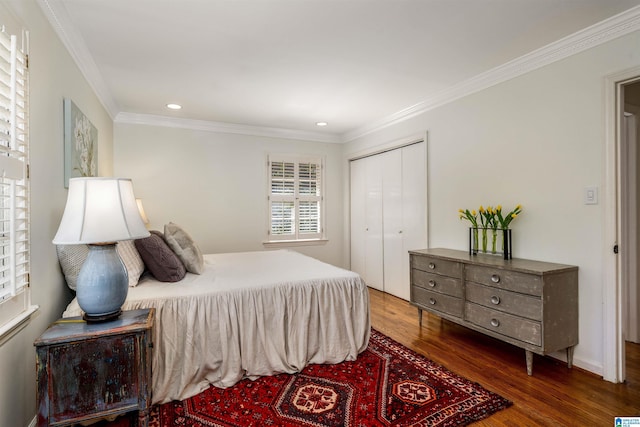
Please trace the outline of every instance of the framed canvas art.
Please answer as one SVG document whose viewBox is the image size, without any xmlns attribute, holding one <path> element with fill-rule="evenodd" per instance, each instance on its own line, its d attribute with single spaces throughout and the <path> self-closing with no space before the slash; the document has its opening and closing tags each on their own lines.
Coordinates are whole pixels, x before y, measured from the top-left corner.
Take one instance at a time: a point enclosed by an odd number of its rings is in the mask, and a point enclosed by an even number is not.
<svg viewBox="0 0 640 427">
<path fill-rule="evenodd" d="M 73 177 L 88 177 L 97 176 L 98 168 L 98 134 L 97 129 L 74 103 L 70 98 L 64 98 L 64 153 L 65 158 L 64 177 L 64 184 L 67 189 L 69 185 L 69 179 Z"/>
</svg>

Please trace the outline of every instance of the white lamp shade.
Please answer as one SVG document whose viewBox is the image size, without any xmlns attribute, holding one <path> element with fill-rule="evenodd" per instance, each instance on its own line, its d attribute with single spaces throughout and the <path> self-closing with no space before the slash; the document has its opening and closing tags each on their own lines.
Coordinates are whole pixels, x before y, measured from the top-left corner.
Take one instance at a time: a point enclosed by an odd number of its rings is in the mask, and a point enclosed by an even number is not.
<svg viewBox="0 0 640 427">
<path fill-rule="evenodd" d="M 70 178 L 67 202 L 59 228 L 53 240 L 53 244 L 86 244 L 111 242 L 149 237 L 149 233 L 142 220 L 134 195 L 131 179 L 115 178 Z"/>
</svg>

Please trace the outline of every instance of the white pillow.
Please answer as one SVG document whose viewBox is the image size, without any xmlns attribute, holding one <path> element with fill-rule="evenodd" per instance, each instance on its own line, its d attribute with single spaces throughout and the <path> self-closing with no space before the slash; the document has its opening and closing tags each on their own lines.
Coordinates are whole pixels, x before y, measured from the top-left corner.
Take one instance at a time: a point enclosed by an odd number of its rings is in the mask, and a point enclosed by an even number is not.
<svg viewBox="0 0 640 427">
<path fill-rule="evenodd" d="M 82 266 L 88 254 L 89 250 L 87 245 L 82 244 L 80 245 L 56 245 L 57 256 L 68 286 L 75 291 L 77 283 L 77 277 Z M 140 277 L 144 270 L 144 264 L 132 240 L 118 242 L 116 249 L 126 268 L 128 275 L 129 286 L 137 286 Z"/>
<path fill-rule="evenodd" d="M 87 245 L 82 245 L 56 245 L 56 250 L 59 262 L 66 280 L 68 287 L 75 291 L 76 289 L 77 277 L 81 267 L 89 252 Z"/>
<path fill-rule="evenodd" d="M 129 286 L 133 287 L 137 285 L 140 277 L 144 271 L 145 267 L 144 263 L 135 245 L 134 240 L 119 241 L 116 248 L 124 264 L 128 274 Z"/>
</svg>

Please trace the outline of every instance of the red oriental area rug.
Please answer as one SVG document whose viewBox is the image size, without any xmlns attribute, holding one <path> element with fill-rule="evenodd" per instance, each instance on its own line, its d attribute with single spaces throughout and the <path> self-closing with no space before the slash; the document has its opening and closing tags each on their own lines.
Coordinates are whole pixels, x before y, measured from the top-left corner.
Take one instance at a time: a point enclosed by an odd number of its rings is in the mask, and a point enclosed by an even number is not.
<svg viewBox="0 0 640 427">
<path fill-rule="evenodd" d="M 462 426 L 487 417 L 493 413 L 510 406 L 511 402 L 492 392 L 451 372 L 373 329 L 369 345 L 356 361 L 330 365 L 311 365 L 295 375 L 284 374 L 260 378 L 254 381 L 244 380 L 229 389 L 209 388 L 200 394 L 180 402 L 172 402 L 154 408 L 150 425 L 154 427 L 202 427 L 206 426 L 235 427 L 264 426 L 354 427 L 383 426 Z"/>
</svg>

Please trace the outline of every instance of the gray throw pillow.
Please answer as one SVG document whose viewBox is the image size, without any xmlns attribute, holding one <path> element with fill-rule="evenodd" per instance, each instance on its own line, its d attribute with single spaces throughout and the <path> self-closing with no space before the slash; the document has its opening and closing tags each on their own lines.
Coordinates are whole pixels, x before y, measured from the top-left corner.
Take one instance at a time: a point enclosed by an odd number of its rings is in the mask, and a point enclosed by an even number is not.
<svg viewBox="0 0 640 427">
<path fill-rule="evenodd" d="M 185 266 L 182 262 L 166 243 L 160 231 L 152 230 L 150 236 L 146 238 L 135 240 L 135 245 L 145 265 L 150 272 L 158 281 L 165 282 L 176 282 L 182 280 L 186 274 Z"/>
<path fill-rule="evenodd" d="M 200 274 L 204 271 L 204 262 L 203 255 L 197 245 L 188 233 L 177 224 L 171 222 L 164 226 L 164 238 L 168 245 L 179 258 L 180 258 L 189 273 Z"/>
</svg>

